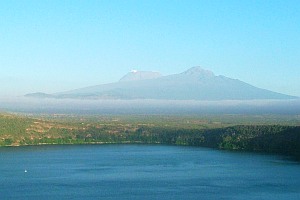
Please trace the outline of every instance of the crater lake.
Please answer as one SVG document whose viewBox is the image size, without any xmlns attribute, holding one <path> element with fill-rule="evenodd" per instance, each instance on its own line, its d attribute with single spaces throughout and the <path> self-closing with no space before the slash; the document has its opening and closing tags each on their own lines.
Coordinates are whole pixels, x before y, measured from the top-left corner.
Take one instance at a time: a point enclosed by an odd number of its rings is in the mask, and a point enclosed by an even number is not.
<svg viewBox="0 0 300 200">
<path fill-rule="evenodd" d="M 197 147 L 154 145 L 113 145 L 62 145 L 40 146 L 6 147 L 0 147 L 0 189 L 1 199 L 145 199 L 237 199 L 300 199 L 300 164 L 282 156 L 251 153 L 223 151 Z"/>
</svg>

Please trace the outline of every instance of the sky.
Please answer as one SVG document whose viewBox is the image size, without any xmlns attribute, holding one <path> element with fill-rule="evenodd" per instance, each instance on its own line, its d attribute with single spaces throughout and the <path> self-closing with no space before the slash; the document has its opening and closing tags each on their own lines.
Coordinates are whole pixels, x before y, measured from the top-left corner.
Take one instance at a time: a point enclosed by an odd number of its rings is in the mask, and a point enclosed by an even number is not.
<svg viewBox="0 0 300 200">
<path fill-rule="evenodd" d="M 180 73 L 194 66 L 199 66 L 212 71 L 217 75 L 222 75 L 244 81 L 258 87 L 300 97 L 300 0 L 293 0 L 197 0 L 69 0 L 1 0 L 0 5 L 0 96 L 18 96 L 34 92 L 54 93 L 79 88 L 118 81 L 121 77 L 133 69 L 145 71 L 157 71 L 165 75 Z"/>
</svg>

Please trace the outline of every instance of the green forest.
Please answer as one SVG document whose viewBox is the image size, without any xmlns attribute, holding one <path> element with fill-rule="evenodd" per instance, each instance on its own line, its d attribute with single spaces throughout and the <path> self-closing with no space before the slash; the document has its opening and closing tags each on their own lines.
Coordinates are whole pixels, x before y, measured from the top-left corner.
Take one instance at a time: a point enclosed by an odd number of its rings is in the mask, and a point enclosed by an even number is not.
<svg viewBox="0 0 300 200">
<path fill-rule="evenodd" d="M 0 146 L 40 145 L 57 144 L 95 144 L 116 143 L 120 144 L 129 143 L 154 144 L 182 145 L 197 146 L 236 151 L 248 151 L 280 154 L 290 156 L 300 160 L 300 135 L 299 116 L 249 116 L 235 115 L 213 116 L 167 116 L 153 115 L 103 116 L 97 115 L 93 116 L 67 115 L 30 115 L 8 114 L 0 114 Z"/>
</svg>

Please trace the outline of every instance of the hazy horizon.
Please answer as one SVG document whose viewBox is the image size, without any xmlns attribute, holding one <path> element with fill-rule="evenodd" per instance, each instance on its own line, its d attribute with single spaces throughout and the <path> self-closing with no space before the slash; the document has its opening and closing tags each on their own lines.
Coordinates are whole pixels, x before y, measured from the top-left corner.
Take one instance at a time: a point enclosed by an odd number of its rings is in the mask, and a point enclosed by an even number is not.
<svg viewBox="0 0 300 200">
<path fill-rule="evenodd" d="M 294 96 L 300 96 L 300 86 L 299 82 L 300 72 L 300 37 L 300 28 L 298 20 L 300 16 L 300 2 L 295 0 L 281 1 L 243 1 L 195 0 L 179 1 L 175 0 L 153 1 L 120 1 L 116 0 L 106 1 L 91 0 L 87 1 L 41 1 L 31 0 L 25 1 L 5 0 L 0 2 L 0 44 L 0 64 L 1 68 L 0 83 L 0 97 L 14 97 L 36 92 L 55 93 L 96 85 L 115 82 L 131 70 L 150 71 L 157 71 L 163 75 L 167 75 L 180 73 L 193 66 L 199 66 L 212 71 L 216 74 L 240 80 L 263 89 Z"/>
<path fill-rule="evenodd" d="M 14 97 L 6 98 L 0 97 L 0 112 L 7 112 L 27 113 L 46 114 L 95 114 L 99 115 L 104 114 L 124 114 L 128 115 L 133 114 L 146 114 L 155 115 L 159 114 L 174 115 L 199 115 L 214 114 L 219 115 L 228 114 L 251 115 L 300 115 L 300 99 L 280 100 L 232 100 L 210 101 L 182 100 L 155 100 L 151 99 L 137 100 L 106 100 L 100 99 L 96 100 L 78 99 L 56 99 L 48 98 L 42 99 L 36 98 Z"/>
</svg>

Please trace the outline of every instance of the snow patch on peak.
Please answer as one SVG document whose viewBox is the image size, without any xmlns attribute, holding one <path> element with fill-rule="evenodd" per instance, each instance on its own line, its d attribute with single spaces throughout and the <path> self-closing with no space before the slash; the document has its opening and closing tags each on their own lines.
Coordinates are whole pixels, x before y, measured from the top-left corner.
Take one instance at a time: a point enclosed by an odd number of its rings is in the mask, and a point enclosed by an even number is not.
<svg viewBox="0 0 300 200">
<path fill-rule="evenodd" d="M 142 80 L 153 79 L 161 77 L 162 76 L 159 72 L 143 71 L 133 70 L 124 76 L 119 80 L 120 82 L 127 81 L 137 81 Z"/>
</svg>

